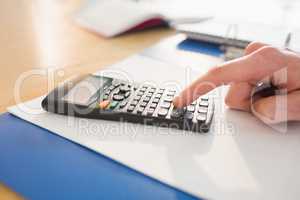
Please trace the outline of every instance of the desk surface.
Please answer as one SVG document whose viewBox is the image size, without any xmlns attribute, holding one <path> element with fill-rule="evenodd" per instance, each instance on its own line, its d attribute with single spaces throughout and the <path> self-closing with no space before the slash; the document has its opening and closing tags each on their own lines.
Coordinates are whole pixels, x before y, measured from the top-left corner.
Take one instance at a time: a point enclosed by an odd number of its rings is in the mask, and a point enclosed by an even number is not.
<svg viewBox="0 0 300 200">
<path fill-rule="evenodd" d="M 81 73 L 94 72 L 103 66 L 111 64 L 147 47 L 159 40 L 174 33 L 174 31 L 166 29 L 158 29 L 125 35 L 112 39 L 106 39 L 82 29 L 73 24 L 71 18 L 71 14 L 78 9 L 82 1 L 78 0 L 59 1 L 57 0 L 2 0 L 0 3 L 0 52 L 1 56 L 0 63 L 1 68 L 0 79 L 0 113 L 5 111 L 6 107 L 16 103 L 14 92 L 15 83 L 22 74 L 34 69 L 41 69 L 46 71 L 50 69 L 54 69 L 54 85 L 48 87 L 52 88 L 59 82 L 77 73 Z M 28 100 L 46 93 L 48 89 L 47 80 L 47 76 L 39 76 L 35 75 L 25 79 L 19 89 L 20 96 L 22 101 Z M 18 199 L 16 197 L 0 184 L 0 199 Z"/>
<path fill-rule="evenodd" d="M 0 3 L 0 53 L 1 57 L 0 62 L 1 69 L 0 78 L 0 112 L 4 112 L 6 107 L 16 103 L 14 96 L 14 89 L 15 83 L 22 73 L 27 72 L 33 69 L 58 69 L 54 72 L 55 75 L 55 84 L 76 73 L 80 73 L 93 72 L 104 66 L 114 63 L 149 46 L 164 37 L 171 35 L 174 31 L 164 28 L 128 34 L 112 39 L 106 39 L 80 28 L 73 23 L 71 17 L 73 12 L 77 10 L 82 2 L 78 0 L 58 1 L 60 0 L 2 0 Z M 20 94 L 23 101 L 28 100 L 43 94 L 47 91 L 47 77 L 34 75 L 25 80 L 20 88 Z M 61 73 L 55 73 L 59 70 L 64 70 L 63 77 Z"/>
</svg>

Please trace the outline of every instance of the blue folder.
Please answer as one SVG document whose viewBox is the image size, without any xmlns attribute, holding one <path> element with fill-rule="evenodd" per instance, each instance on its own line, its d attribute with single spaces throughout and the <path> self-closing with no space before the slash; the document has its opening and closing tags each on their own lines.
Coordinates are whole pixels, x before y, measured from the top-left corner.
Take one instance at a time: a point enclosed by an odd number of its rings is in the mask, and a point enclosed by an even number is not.
<svg viewBox="0 0 300 200">
<path fill-rule="evenodd" d="M 10 114 L 6 113 L 0 116 L 0 181 L 27 199 L 39 200 L 70 199 L 74 200 L 79 199 L 160 199 L 166 200 L 171 199 L 197 199 L 197 198 L 144 175 L 106 157 L 56 135 L 46 130 L 24 121 Z M 188 41 L 189 49 L 195 50 L 195 46 L 199 46 L 199 43 L 195 43 Z M 214 54 L 219 51 L 216 47 L 206 45 Z M 178 43 L 175 48 L 181 48 Z M 187 41 L 183 46 L 187 48 Z"/>
<path fill-rule="evenodd" d="M 58 136 L 46 130 L 24 121 L 10 114 L 7 113 L 0 116 L 0 182 L 2 182 L 27 199 L 47 200 L 62 199 L 134 199 L 197 199 L 192 196 L 164 184 L 133 170 L 126 167 L 108 158 Z"/>
</svg>

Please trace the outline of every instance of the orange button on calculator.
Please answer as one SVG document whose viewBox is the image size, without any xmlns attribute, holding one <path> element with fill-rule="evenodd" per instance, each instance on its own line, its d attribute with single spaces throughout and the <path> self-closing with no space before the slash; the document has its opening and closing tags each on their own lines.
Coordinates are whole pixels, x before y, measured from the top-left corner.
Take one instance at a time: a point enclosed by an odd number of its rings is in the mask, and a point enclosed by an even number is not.
<svg viewBox="0 0 300 200">
<path fill-rule="evenodd" d="M 101 101 L 99 104 L 99 108 L 101 109 L 103 109 L 107 108 L 110 103 L 110 101 L 108 100 L 103 100 L 105 101 Z"/>
</svg>

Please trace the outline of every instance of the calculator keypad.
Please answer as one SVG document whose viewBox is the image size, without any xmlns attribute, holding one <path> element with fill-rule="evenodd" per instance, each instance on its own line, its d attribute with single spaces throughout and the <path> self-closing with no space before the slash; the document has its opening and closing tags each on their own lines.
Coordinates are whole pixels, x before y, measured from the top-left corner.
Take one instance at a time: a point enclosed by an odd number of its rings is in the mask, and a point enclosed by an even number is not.
<svg viewBox="0 0 300 200">
<path fill-rule="evenodd" d="M 152 86 L 143 85 L 139 86 L 123 83 L 114 83 L 106 89 L 102 97 L 102 101 L 106 101 L 104 102 L 110 101 L 110 105 L 107 106 L 106 109 L 116 110 L 122 112 L 129 113 L 157 118 L 163 118 L 171 120 L 184 120 L 191 124 L 204 123 L 209 119 L 208 116 L 210 105 L 209 97 L 205 96 L 200 97 L 195 101 L 186 107 L 181 109 L 175 108 L 172 103 L 173 100 L 177 92 L 175 90 L 163 88 L 156 88 Z M 103 104 L 100 100 L 99 104 Z"/>
</svg>

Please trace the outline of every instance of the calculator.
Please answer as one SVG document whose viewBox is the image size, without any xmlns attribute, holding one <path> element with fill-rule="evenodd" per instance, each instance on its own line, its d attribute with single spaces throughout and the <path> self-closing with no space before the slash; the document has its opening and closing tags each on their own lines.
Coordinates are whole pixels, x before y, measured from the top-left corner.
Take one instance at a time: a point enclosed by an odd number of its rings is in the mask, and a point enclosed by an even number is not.
<svg viewBox="0 0 300 200">
<path fill-rule="evenodd" d="M 47 111 L 60 114 L 86 118 L 118 121 L 121 123 L 127 122 L 158 126 L 162 127 L 179 129 L 197 132 L 204 133 L 209 131 L 214 111 L 214 105 L 212 97 L 208 96 L 202 96 L 184 108 L 177 108 L 171 103 L 178 92 L 176 89 L 168 87 L 158 87 L 150 84 L 134 83 L 120 79 L 97 75 L 90 74 L 67 81 L 49 93 L 42 101 L 42 107 Z"/>
</svg>

